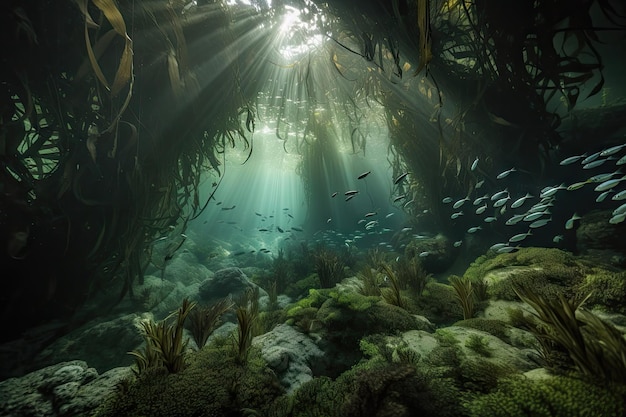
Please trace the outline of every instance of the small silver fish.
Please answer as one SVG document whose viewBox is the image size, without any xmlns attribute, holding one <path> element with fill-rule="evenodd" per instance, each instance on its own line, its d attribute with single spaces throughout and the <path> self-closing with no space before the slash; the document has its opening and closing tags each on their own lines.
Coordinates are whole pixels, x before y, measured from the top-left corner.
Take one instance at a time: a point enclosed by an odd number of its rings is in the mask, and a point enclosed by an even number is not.
<svg viewBox="0 0 626 417">
<path fill-rule="evenodd" d="M 508 194 L 508 189 L 505 189 L 491 196 L 491 201 L 495 201 L 501 198 L 506 194 Z"/>
<path fill-rule="evenodd" d="M 554 243 L 558 243 L 562 241 L 564 238 L 564 236 L 562 235 L 557 235 L 555 236 L 554 236 L 552 240 Z"/>
<path fill-rule="evenodd" d="M 548 210 L 545 211 L 532 213 L 524 216 L 523 221 L 530 222 L 537 220 L 541 217 L 545 215 L 550 214 Z"/>
<path fill-rule="evenodd" d="M 476 189 L 480 189 L 484 184 L 485 180 L 480 180 L 482 181 L 477 182 L 474 187 Z"/>
<path fill-rule="evenodd" d="M 368 176 L 371 172 L 372 171 L 367 171 L 362 173 L 356 178 L 358 179 L 362 179 Z"/>
<path fill-rule="evenodd" d="M 497 252 L 498 253 L 502 254 L 503 253 L 509 253 L 514 251 L 518 249 L 518 247 L 506 246 L 505 246 L 498 249 Z"/>
<path fill-rule="evenodd" d="M 615 215 L 609 220 L 610 225 L 611 224 L 618 224 L 623 222 L 626 218 L 626 213 L 623 213 Z"/>
<path fill-rule="evenodd" d="M 529 230 L 528 232 L 514 235 L 509 240 L 510 243 L 517 242 L 524 240 L 527 237 L 532 235 L 531 231 Z"/>
<path fill-rule="evenodd" d="M 525 215 L 526 214 L 519 214 L 513 216 L 504 223 L 507 225 L 514 225 L 518 223 L 524 219 Z"/>
<path fill-rule="evenodd" d="M 526 195 L 516 200 L 511 204 L 511 208 L 517 208 L 523 205 L 525 201 L 529 198 L 532 198 L 532 195 L 528 193 Z"/>
<path fill-rule="evenodd" d="M 452 202 L 454 200 L 450 197 L 446 197 L 442 199 L 442 203 L 447 204 Z"/>
<path fill-rule="evenodd" d="M 477 168 L 479 161 L 479 157 L 476 157 L 476 158 L 473 162 L 470 168 L 471 171 L 475 171 L 476 167 Z"/>
<path fill-rule="evenodd" d="M 456 240 L 453 244 L 453 246 L 458 248 L 459 247 L 462 245 L 463 241 L 461 240 L 457 241 Z"/>
<path fill-rule="evenodd" d="M 430 252 L 426 251 L 424 251 L 420 253 L 419 256 L 420 257 L 422 258 L 427 257 L 430 255 Z"/>
<path fill-rule="evenodd" d="M 470 227 L 467 231 L 467 233 L 475 233 L 483 228 L 480 227 L 482 226 L 477 226 L 473 227 Z"/>
<path fill-rule="evenodd" d="M 497 251 L 499 249 L 507 246 L 507 243 L 496 243 L 489 248 L 492 250 Z"/>
<path fill-rule="evenodd" d="M 469 198 L 467 197 L 457 201 L 453 204 L 453 208 L 456 209 L 460 208 L 465 202 L 469 200 Z"/>
<path fill-rule="evenodd" d="M 452 219 L 456 219 L 464 214 L 463 211 L 459 211 L 461 212 L 456 212 L 451 215 L 450 218 Z"/>
<path fill-rule="evenodd" d="M 626 203 L 624 203 L 613 211 L 612 214 L 615 215 L 619 214 L 624 213 L 626 212 Z"/>
<path fill-rule="evenodd" d="M 604 164 L 606 161 L 616 159 L 613 157 L 608 157 L 604 159 L 599 159 L 592 162 L 588 163 L 583 166 L 583 169 L 592 169 L 600 166 Z"/>
<path fill-rule="evenodd" d="M 599 156 L 604 157 L 604 156 L 608 156 L 614 154 L 618 152 L 623 148 L 626 147 L 626 144 L 622 144 L 620 145 L 614 146 L 603 150 L 601 151 Z"/>
<path fill-rule="evenodd" d="M 478 216 L 479 215 L 485 212 L 487 208 L 487 204 L 485 204 L 485 205 L 478 208 L 475 212 Z"/>
<path fill-rule="evenodd" d="M 484 201 L 490 198 L 488 197 L 490 196 L 486 195 L 485 196 L 477 198 L 473 203 L 474 206 L 478 206 L 479 205 Z"/>
<path fill-rule="evenodd" d="M 614 187 L 622 181 L 626 179 L 626 175 L 621 178 L 617 179 L 612 179 L 602 182 L 601 184 L 594 188 L 594 191 L 598 191 L 599 192 L 608 190 Z"/>
<path fill-rule="evenodd" d="M 599 203 L 603 202 L 606 198 L 612 191 L 613 190 L 609 190 L 602 193 L 597 197 L 595 201 Z"/>
<path fill-rule="evenodd" d="M 511 168 L 511 169 L 501 172 L 503 173 L 498 174 L 496 178 L 498 179 L 502 179 L 506 177 L 512 173 L 513 172 L 517 171 L 516 168 Z"/>
<path fill-rule="evenodd" d="M 533 222 L 529 225 L 529 228 L 537 228 L 542 227 L 546 225 L 551 221 L 552 221 L 552 217 L 549 217 L 551 218 L 537 220 Z"/>
<path fill-rule="evenodd" d="M 588 156 L 581 161 L 581 165 L 582 163 L 584 165 L 594 161 L 600 156 L 600 152 L 597 152 L 593 154 Z"/>
<path fill-rule="evenodd" d="M 626 190 L 623 190 L 619 192 L 612 196 L 612 200 L 617 201 L 626 199 Z"/>
<path fill-rule="evenodd" d="M 497 218 L 492 216 L 488 217 L 487 216 L 484 220 L 484 222 L 490 223 L 493 222 L 497 221 Z"/>
<path fill-rule="evenodd" d="M 495 208 L 503 206 L 510 198 L 510 196 L 508 196 L 503 198 L 502 198 L 498 200 L 494 203 L 494 206 Z"/>
<path fill-rule="evenodd" d="M 385 218 L 389 218 L 393 216 L 394 216 L 395 213 L 390 213 L 386 215 Z"/>
<path fill-rule="evenodd" d="M 566 221 L 565 226 L 566 229 L 569 230 L 573 229 L 574 225 L 574 221 L 581 219 L 581 217 L 576 213 L 574 213 L 572 217 Z"/>
<path fill-rule="evenodd" d="M 560 162 L 560 165 L 565 166 L 576 162 L 582 158 L 588 157 L 587 156 L 587 154 L 583 154 L 583 155 L 572 156 L 564 159 Z"/>
<path fill-rule="evenodd" d="M 558 192 L 558 191 L 566 188 L 565 184 L 563 182 L 561 185 L 552 187 L 548 187 L 541 191 L 540 198 L 543 198 L 552 196 Z"/>
</svg>

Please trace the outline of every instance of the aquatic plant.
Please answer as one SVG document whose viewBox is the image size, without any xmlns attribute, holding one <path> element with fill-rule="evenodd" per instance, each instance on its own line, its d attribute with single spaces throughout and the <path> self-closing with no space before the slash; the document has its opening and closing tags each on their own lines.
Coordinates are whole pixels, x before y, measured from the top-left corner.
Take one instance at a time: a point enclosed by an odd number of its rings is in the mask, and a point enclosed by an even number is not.
<svg viewBox="0 0 626 417">
<path fill-rule="evenodd" d="M 482 356 L 486 357 L 490 357 L 494 354 L 492 348 L 490 348 L 488 339 L 485 338 L 476 334 L 471 334 L 465 342 L 465 346 L 475 352 Z"/>
<path fill-rule="evenodd" d="M 187 359 L 188 365 L 178 374 L 169 374 L 162 368 L 153 368 L 140 375 L 125 390 L 116 392 L 103 402 L 93 417 L 138 416 L 166 416 L 179 417 L 202 416 L 244 416 L 242 409 L 254 410 L 264 416 L 270 404 L 285 392 L 274 373 L 268 371 L 267 365 L 256 348 L 251 349 L 245 366 L 241 366 L 232 351 L 230 345 L 226 343 L 218 347 L 212 343 L 199 351 L 192 352 Z"/>
<path fill-rule="evenodd" d="M 232 301 L 230 297 L 226 297 L 209 306 L 198 306 L 189 313 L 189 329 L 198 349 L 204 347 L 208 338 L 211 334 L 219 325 L 221 316 L 231 309 L 233 305 Z"/>
<path fill-rule="evenodd" d="M 464 320 L 472 318 L 474 314 L 475 299 L 472 281 L 464 277 L 462 278 L 455 275 L 451 275 L 449 280 L 456 293 L 456 298 L 463 311 L 463 316 Z"/>
<path fill-rule="evenodd" d="M 320 288 L 333 288 L 344 276 L 344 266 L 337 255 L 330 250 L 320 246 L 314 254 L 315 260 L 315 267 L 320 283 Z"/>
<path fill-rule="evenodd" d="M 411 290 L 416 296 L 421 296 L 428 282 L 432 278 L 432 274 L 428 274 L 417 257 L 413 257 L 408 260 L 404 258 L 400 259 L 396 264 L 395 268 L 397 275 L 402 287 Z"/>
<path fill-rule="evenodd" d="M 378 247 L 373 249 L 368 249 L 365 259 L 366 263 L 370 268 L 378 271 L 382 269 L 383 264 L 387 263 L 387 252 L 381 251 Z"/>
<path fill-rule="evenodd" d="M 357 277 L 360 281 L 359 285 L 358 290 L 362 295 L 369 296 L 381 296 L 381 285 L 383 281 L 381 277 L 376 270 L 367 265 L 361 271 L 357 273 Z"/>
<path fill-rule="evenodd" d="M 238 363 L 246 363 L 252 342 L 252 338 L 256 335 L 258 314 L 259 314 L 259 306 L 258 302 L 259 296 L 259 287 L 255 285 L 254 289 L 248 289 L 236 302 L 236 313 L 238 325 L 237 332 L 235 339 L 235 350 Z"/>
<path fill-rule="evenodd" d="M 384 300 L 390 304 L 403 308 L 407 308 L 407 303 L 401 291 L 401 284 L 399 279 L 396 273 L 391 268 L 386 262 L 381 265 L 382 271 L 385 275 L 387 279 L 388 287 L 381 290 L 382 295 Z"/>
<path fill-rule="evenodd" d="M 183 331 L 185 320 L 192 309 L 196 306 L 196 302 L 191 302 L 187 299 L 184 299 L 181 306 L 177 311 L 158 323 L 156 323 L 152 320 L 145 320 L 140 322 L 141 329 L 145 340 L 146 345 L 143 350 L 129 352 L 136 359 L 137 372 L 140 374 L 150 368 L 159 367 L 164 367 L 168 372 L 173 373 L 181 371 L 184 365 L 185 349 L 187 345 L 187 340 L 183 341 Z M 172 323 L 168 322 L 175 315 L 177 320 Z"/>
<path fill-rule="evenodd" d="M 587 376 L 609 381 L 626 383 L 626 340 L 621 332 L 589 311 L 580 307 L 586 300 L 568 300 L 561 293 L 556 299 L 548 299 L 528 288 L 517 288 L 516 291 L 521 299 L 535 310 L 535 317 L 541 325 L 530 327 L 544 350 L 549 354 L 553 344 L 566 352 L 578 371 Z"/>
</svg>

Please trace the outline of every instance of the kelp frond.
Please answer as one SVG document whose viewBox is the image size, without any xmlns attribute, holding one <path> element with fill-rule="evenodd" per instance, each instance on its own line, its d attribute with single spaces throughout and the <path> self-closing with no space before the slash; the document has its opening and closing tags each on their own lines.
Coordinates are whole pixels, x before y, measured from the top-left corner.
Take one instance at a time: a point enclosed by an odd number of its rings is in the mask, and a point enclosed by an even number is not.
<svg viewBox="0 0 626 417">
<path fill-rule="evenodd" d="M 206 343 L 208 338 L 220 323 L 221 316 L 232 308 L 233 304 L 230 297 L 226 297 L 209 306 L 199 306 L 191 311 L 189 315 L 189 329 L 198 349 L 201 349 Z"/>
<path fill-rule="evenodd" d="M 474 291 L 472 281 L 467 278 L 463 278 L 453 275 L 448 278 L 455 292 L 456 297 L 462 309 L 464 321 L 465 320 L 472 318 L 474 314 L 475 301 L 474 298 Z"/>
</svg>

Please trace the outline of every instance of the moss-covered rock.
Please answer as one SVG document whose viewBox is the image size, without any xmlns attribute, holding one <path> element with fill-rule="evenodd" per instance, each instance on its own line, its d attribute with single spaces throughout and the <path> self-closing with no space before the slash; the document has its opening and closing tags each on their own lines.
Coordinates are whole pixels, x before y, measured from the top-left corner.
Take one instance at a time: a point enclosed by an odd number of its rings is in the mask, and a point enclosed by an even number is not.
<svg viewBox="0 0 626 417">
<path fill-rule="evenodd" d="M 450 324 L 463 317 L 463 312 L 456 298 L 454 289 L 449 285 L 436 282 L 431 282 L 427 284 L 422 296 L 409 306 L 409 310 L 426 317 L 435 324 L 442 325 Z"/>
<path fill-rule="evenodd" d="M 474 417 L 492 416 L 497 417 L 524 417 L 528 416 L 539 417 L 566 417 L 577 416 L 602 417 L 623 416 L 626 412 L 626 386 L 605 386 L 593 384 L 582 380 L 563 376 L 558 376 L 536 381 L 523 377 L 517 377 L 504 380 L 499 384 L 497 391 L 476 398 L 466 404 L 467 415 Z"/>
<path fill-rule="evenodd" d="M 598 268 L 593 268 L 576 287 L 575 290 L 577 296 L 583 298 L 590 294 L 586 302 L 586 306 L 594 306 L 606 311 L 626 314 L 626 272 L 613 272 Z"/>
<path fill-rule="evenodd" d="M 466 327 L 486 332 L 508 343 L 509 342 L 510 326 L 505 322 L 501 320 L 478 318 L 470 318 L 472 319 L 462 320 L 454 324 L 457 326 Z"/>
<path fill-rule="evenodd" d="M 262 412 L 266 410 L 269 404 L 282 394 L 283 390 L 275 376 L 267 370 L 266 365 L 255 350 L 251 353 L 246 366 L 238 365 L 229 347 L 215 348 L 207 347 L 190 356 L 189 365 L 182 371 L 175 374 L 169 374 L 163 369 L 150 369 L 141 374 L 134 383 L 120 391 L 99 409 L 96 416 L 100 417 L 109 416 L 192 416 L 196 417 L 207 416 L 234 416 L 241 415 L 240 410 L 244 408 L 256 410 Z"/>
</svg>

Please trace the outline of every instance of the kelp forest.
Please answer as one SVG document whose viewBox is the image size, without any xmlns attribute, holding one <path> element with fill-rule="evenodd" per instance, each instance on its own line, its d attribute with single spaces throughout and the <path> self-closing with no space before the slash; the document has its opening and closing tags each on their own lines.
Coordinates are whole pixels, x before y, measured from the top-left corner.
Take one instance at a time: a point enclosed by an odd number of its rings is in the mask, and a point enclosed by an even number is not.
<svg viewBox="0 0 626 417">
<path fill-rule="evenodd" d="M 441 200 L 448 195 L 468 196 L 482 177 L 492 178 L 515 162 L 516 170 L 529 173 L 527 183 L 553 177 L 555 151 L 577 153 L 598 135 L 605 137 L 621 128 L 625 104 L 607 93 L 607 67 L 619 66 L 626 27 L 626 10 L 621 2 L 608 0 L 499 1 L 495 0 L 281 1 L 133 0 L 11 1 L 0 6 L 2 40 L 0 140 L 0 234 L 3 244 L 0 292 L 4 341 L 19 337 L 25 329 L 57 319 L 47 332 L 63 334 L 70 319 L 74 325 L 104 312 L 132 293 L 150 265 L 163 270 L 184 243 L 187 224 L 216 202 L 212 197 L 227 174 L 225 154 L 234 147 L 254 156 L 256 127 L 262 122 L 271 126 L 285 153 L 303 156 L 297 171 L 303 182 L 309 211 L 322 210 L 326 203 L 316 196 L 333 192 L 321 180 L 322 172 L 339 174 L 337 148 L 355 154 L 365 154 L 376 130 L 387 129 L 390 143 L 386 154 L 395 178 L 411 173 L 388 197 L 414 202 L 403 206 L 412 223 L 455 234 Z M 562 132 L 563 124 L 573 124 L 579 107 L 588 100 L 611 106 L 599 120 L 589 114 L 595 126 Z M 280 31 L 285 11 L 299 9 L 300 24 Z M 309 45 L 305 53 L 290 55 L 278 52 L 286 45 Z M 170 235 L 166 249 L 154 250 L 155 241 Z M 199 186 L 209 178 L 211 192 L 202 193 Z M 325 221 L 308 220 L 313 229 Z"/>
</svg>

